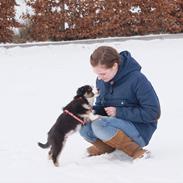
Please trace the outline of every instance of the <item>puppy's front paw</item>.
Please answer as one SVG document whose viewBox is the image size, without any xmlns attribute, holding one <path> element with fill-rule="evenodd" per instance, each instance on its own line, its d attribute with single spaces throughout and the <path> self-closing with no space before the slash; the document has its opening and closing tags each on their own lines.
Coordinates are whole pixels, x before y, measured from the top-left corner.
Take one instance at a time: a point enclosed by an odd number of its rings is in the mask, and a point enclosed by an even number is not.
<svg viewBox="0 0 183 183">
<path fill-rule="evenodd" d="M 88 116 L 87 118 L 84 118 L 84 122 L 87 123 L 91 122 L 91 120 Z"/>
<path fill-rule="evenodd" d="M 100 118 L 100 115 L 95 115 L 97 114 L 90 113 L 89 117 L 91 121 L 93 121 Z"/>
</svg>

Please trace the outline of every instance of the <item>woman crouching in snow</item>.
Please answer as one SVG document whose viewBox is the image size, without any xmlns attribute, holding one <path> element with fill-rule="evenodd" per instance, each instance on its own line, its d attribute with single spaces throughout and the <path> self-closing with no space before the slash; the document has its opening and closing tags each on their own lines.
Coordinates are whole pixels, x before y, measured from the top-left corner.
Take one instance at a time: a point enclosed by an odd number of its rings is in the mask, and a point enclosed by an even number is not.
<svg viewBox="0 0 183 183">
<path fill-rule="evenodd" d="M 141 67 L 128 51 L 123 51 L 119 54 L 114 48 L 106 46 L 99 47 L 91 54 L 90 61 L 93 71 L 97 74 L 96 86 L 99 91 L 99 95 L 96 100 L 94 108 L 95 113 L 101 115 L 100 119 L 94 121 L 83 126 L 80 131 L 81 136 L 93 145 L 87 149 L 90 156 L 93 156 L 111 152 L 117 149 L 122 151 L 134 159 L 145 157 L 149 152 L 143 149 L 149 142 L 157 127 L 157 121 L 160 116 L 160 106 L 158 98 L 151 84 L 141 71 Z"/>
</svg>

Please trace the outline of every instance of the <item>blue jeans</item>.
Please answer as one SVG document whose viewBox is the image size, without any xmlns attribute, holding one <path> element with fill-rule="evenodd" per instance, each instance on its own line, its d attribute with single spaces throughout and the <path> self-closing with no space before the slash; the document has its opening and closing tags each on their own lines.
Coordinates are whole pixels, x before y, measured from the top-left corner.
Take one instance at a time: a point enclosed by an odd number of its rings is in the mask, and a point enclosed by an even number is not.
<svg viewBox="0 0 183 183">
<path fill-rule="evenodd" d="M 101 118 L 94 121 L 86 124 L 81 127 L 80 132 L 81 136 L 85 138 L 88 141 L 92 143 L 99 139 L 105 142 L 111 139 L 116 135 L 117 131 L 121 130 L 122 131 L 128 136 L 132 139 L 139 145 L 142 147 L 146 146 L 145 145 L 145 143 L 143 139 L 133 124 L 129 121 L 127 121 L 113 117 L 108 117 L 102 116 Z"/>
</svg>

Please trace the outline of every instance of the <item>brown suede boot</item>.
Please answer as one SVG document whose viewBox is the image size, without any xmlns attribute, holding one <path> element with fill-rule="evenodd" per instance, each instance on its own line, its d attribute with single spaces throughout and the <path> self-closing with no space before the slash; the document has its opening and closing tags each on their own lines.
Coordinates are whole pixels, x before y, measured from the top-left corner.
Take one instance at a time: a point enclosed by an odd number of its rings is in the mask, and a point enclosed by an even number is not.
<svg viewBox="0 0 183 183">
<path fill-rule="evenodd" d="M 102 141 L 98 139 L 92 144 L 94 145 L 87 148 L 87 153 L 88 151 L 89 156 L 95 156 L 100 155 L 106 153 L 110 153 L 114 151 L 115 149 L 110 146 L 106 144 Z"/>
<path fill-rule="evenodd" d="M 126 154 L 134 159 L 141 158 L 143 157 L 146 152 L 147 151 L 143 149 L 130 138 L 123 132 L 122 131 L 118 131 L 116 135 L 110 140 L 106 142 L 105 143 L 112 147 L 122 151 L 126 153 Z"/>
</svg>

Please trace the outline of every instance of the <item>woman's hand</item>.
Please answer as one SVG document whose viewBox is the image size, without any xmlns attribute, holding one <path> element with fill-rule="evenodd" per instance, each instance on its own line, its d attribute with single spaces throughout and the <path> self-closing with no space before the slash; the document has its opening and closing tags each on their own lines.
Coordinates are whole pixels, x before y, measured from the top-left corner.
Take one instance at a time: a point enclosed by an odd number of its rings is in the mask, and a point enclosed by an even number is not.
<svg viewBox="0 0 183 183">
<path fill-rule="evenodd" d="M 107 115 L 112 117 L 116 116 L 116 108 L 114 107 L 106 107 L 105 109 L 104 107 L 106 114 L 107 112 Z"/>
</svg>

